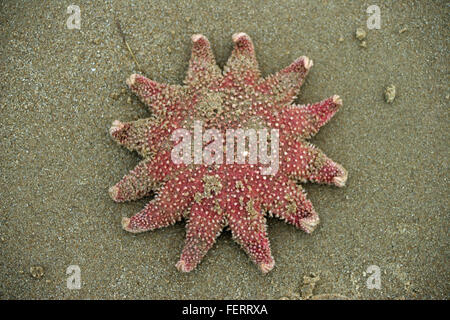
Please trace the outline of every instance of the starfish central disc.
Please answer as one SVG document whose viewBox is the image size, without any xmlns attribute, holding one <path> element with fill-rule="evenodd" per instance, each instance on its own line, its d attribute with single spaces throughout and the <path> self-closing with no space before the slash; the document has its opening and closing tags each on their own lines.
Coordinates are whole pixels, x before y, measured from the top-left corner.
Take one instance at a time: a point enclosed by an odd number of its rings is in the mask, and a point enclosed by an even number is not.
<svg viewBox="0 0 450 320">
<path fill-rule="evenodd" d="M 223 103 L 225 99 L 225 94 L 204 89 L 199 93 L 199 97 L 198 101 L 195 106 L 195 114 L 199 117 L 205 120 L 215 119 L 216 117 L 220 117 L 223 113 L 224 110 Z"/>
</svg>

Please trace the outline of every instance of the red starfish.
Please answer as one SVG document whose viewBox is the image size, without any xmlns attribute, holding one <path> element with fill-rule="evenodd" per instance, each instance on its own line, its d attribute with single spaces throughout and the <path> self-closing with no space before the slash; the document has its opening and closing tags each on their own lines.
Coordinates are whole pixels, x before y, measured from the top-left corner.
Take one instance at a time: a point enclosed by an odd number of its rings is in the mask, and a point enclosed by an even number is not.
<svg viewBox="0 0 450 320">
<path fill-rule="evenodd" d="M 319 217 L 297 181 L 304 182 L 309 181 L 344 186 L 347 178 L 347 171 L 305 140 L 315 134 L 335 113 L 343 103 L 337 95 L 311 105 L 292 104 L 313 62 L 306 57 L 300 57 L 287 67 L 274 75 L 262 78 L 258 67 L 253 44 L 249 36 L 243 33 L 233 35 L 234 49 L 223 71 L 217 66 L 208 39 L 202 35 L 194 35 L 192 54 L 184 86 L 161 84 L 135 74 L 127 80 L 127 84 L 153 112 L 152 117 L 125 123 L 115 121 L 109 132 L 115 140 L 129 149 L 136 151 L 145 158 L 127 175 L 109 190 L 111 197 L 118 202 L 138 199 L 148 195 L 151 190 L 157 190 L 157 195 L 142 211 L 130 218 L 123 218 L 122 223 L 124 230 L 137 233 L 169 226 L 183 218 L 187 218 L 187 233 L 185 246 L 177 266 L 179 270 L 187 272 L 193 270 L 212 246 L 224 227 L 228 226 L 231 230 L 233 237 L 264 273 L 274 268 L 274 260 L 271 254 L 265 217 L 266 213 L 278 217 L 308 233 L 312 232 L 319 222 Z M 273 175 L 263 175 L 260 170 L 263 164 L 224 164 L 217 165 L 174 163 L 170 155 L 175 144 L 171 139 L 172 132 L 180 128 L 191 128 L 195 120 L 203 121 L 204 129 L 215 128 L 224 133 L 226 129 L 257 128 L 277 129 L 279 134 L 279 150 L 279 166 L 279 170 Z"/>
</svg>

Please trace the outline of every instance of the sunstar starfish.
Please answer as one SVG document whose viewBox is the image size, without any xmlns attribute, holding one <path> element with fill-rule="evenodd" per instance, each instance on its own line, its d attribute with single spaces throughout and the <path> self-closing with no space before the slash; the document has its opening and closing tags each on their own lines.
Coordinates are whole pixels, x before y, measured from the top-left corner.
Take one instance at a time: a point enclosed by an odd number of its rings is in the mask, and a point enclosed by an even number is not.
<svg viewBox="0 0 450 320">
<path fill-rule="evenodd" d="M 347 179 L 347 172 L 341 165 L 328 158 L 323 152 L 306 141 L 318 131 L 335 113 L 342 104 L 341 99 L 336 95 L 317 103 L 309 105 L 292 104 L 313 62 L 303 55 L 281 71 L 265 78 L 261 78 L 251 38 L 243 32 L 233 35 L 234 49 L 223 71 L 217 66 L 208 39 L 202 35 L 192 35 L 193 47 L 188 72 L 183 86 L 158 83 L 135 73 L 127 81 L 129 88 L 153 111 L 150 118 L 125 123 L 115 120 L 109 132 L 117 142 L 131 150 L 137 151 L 144 159 L 127 175 L 109 190 L 111 197 L 118 202 L 137 200 L 156 190 L 156 195 L 143 210 L 130 218 L 123 218 L 122 225 L 125 230 L 135 233 L 166 227 L 184 218 L 187 222 L 186 242 L 179 261 L 176 265 L 180 271 L 188 272 L 194 269 L 212 246 L 223 229 L 228 226 L 234 239 L 265 274 L 275 266 L 267 233 L 266 214 L 277 217 L 308 233 L 312 232 L 319 223 L 319 217 L 298 182 L 309 181 L 334 185 L 340 187 L 344 186 Z M 172 161 L 171 152 L 178 141 L 172 141 L 172 133 L 179 128 L 191 129 L 194 121 L 202 120 L 204 128 L 215 128 L 224 133 L 228 129 L 266 128 L 279 130 L 279 170 L 273 175 L 262 175 L 261 170 L 262 164 L 185 164 Z"/>
</svg>

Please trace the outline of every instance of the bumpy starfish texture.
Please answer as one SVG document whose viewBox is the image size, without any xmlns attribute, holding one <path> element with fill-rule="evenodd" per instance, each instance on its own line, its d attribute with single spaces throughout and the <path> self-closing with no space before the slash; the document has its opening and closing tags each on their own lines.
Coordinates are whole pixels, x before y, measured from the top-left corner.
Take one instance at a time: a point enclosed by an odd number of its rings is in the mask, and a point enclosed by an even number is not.
<svg viewBox="0 0 450 320">
<path fill-rule="evenodd" d="M 114 121 L 110 131 L 111 136 L 120 144 L 139 154 L 144 158 L 131 172 L 109 190 L 111 197 L 118 202 L 137 200 L 156 190 L 156 195 L 143 210 L 130 218 L 123 218 L 122 225 L 125 230 L 135 233 L 153 230 L 171 225 L 185 218 L 187 222 L 187 234 L 184 248 L 176 267 L 181 271 L 188 272 L 194 269 L 212 246 L 223 229 L 228 226 L 235 240 L 265 274 L 275 266 L 267 233 L 266 216 L 275 216 L 308 233 L 312 232 L 319 223 L 319 218 L 302 188 L 297 182 L 312 182 L 329 184 L 341 187 L 345 185 L 347 173 L 343 167 L 329 158 L 320 150 L 306 141 L 328 122 L 342 104 L 341 99 L 336 95 L 317 103 L 308 105 L 297 105 L 293 102 L 313 62 L 303 55 L 286 68 L 273 75 L 262 79 L 258 66 L 252 41 L 244 32 L 233 35 L 234 49 L 223 71 L 217 66 L 208 39 L 202 35 L 192 35 L 193 46 L 188 73 L 183 85 L 171 85 L 158 83 L 136 73 L 127 80 L 128 87 L 153 111 L 150 118 L 129 122 Z M 214 128 L 224 133 L 226 129 L 266 128 L 279 130 L 279 169 L 275 175 L 262 175 L 260 164 L 185 164 L 172 161 L 171 152 L 175 144 L 170 135 L 178 128 L 191 128 L 195 120 L 201 120 L 205 129 Z"/>
</svg>

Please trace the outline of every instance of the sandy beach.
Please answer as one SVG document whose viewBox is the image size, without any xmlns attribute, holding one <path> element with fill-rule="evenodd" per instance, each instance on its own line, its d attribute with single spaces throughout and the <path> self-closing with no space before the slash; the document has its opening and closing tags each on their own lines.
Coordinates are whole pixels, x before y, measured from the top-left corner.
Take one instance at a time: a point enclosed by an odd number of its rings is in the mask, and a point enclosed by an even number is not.
<svg viewBox="0 0 450 320">
<path fill-rule="evenodd" d="M 342 297 L 353 299 L 448 299 L 450 294 L 449 249 L 449 77 L 449 6 L 447 1 L 379 1 L 381 29 L 367 29 L 367 1 L 167 1 L 2 1 L 0 5 L 0 127 L 0 299 L 260 299 Z M 135 235 L 122 231 L 121 219 L 140 211 L 151 198 L 120 204 L 111 200 L 107 190 L 140 161 L 139 156 L 117 145 L 107 133 L 114 120 L 130 121 L 149 116 L 149 111 L 127 87 L 125 81 L 131 73 L 140 73 L 158 82 L 181 84 L 185 76 L 190 56 L 192 34 L 201 33 L 209 38 L 219 66 L 223 67 L 232 50 L 231 35 L 237 32 L 245 32 L 253 38 L 260 67 L 264 76 L 277 72 L 304 54 L 315 61 L 296 101 L 301 104 L 315 102 L 336 94 L 343 98 L 343 108 L 311 141 L 348 169 L 349 177 L 346 188 L 309 184 L 303 185 L 321 218 L 319 229 L 309 235 L 275 218 L 268 219 L 268 231 L 276 267 L 264 276 L 233 240 L 229 231 L 225 231 L 197 268 L 191 273 L 180 273 L 175 267 L 184 244 L 185 222 L 167 228 Z M 68 289 L 66 268 L 74 265 L 80 268 L 81 289 Z M 72 4 L 80 7 L 80 29 L 69 29 L 67 7 Z M 367 287 L 370 265 L 380 271 L 380 289 Z M 384 91 L 391 84 L 397 89 L 393 103 L 386 103 Z M 139 68 L 123 42 L 115 21 L 119 21 Z M 359 41 L 354 34 L 361 27 L 367 35 Z M 313 287 L 307 285 L 309 278 L 315 278 Z"/>
</svg>

